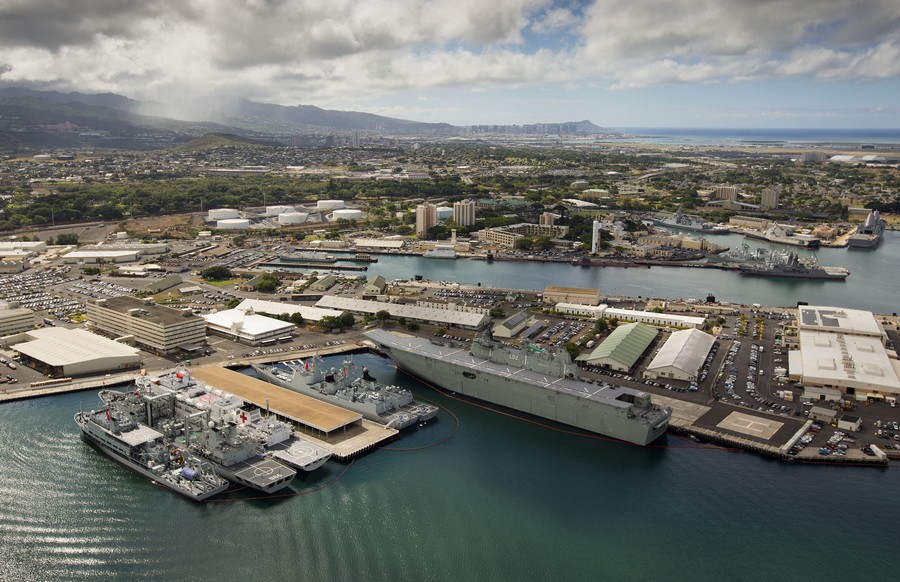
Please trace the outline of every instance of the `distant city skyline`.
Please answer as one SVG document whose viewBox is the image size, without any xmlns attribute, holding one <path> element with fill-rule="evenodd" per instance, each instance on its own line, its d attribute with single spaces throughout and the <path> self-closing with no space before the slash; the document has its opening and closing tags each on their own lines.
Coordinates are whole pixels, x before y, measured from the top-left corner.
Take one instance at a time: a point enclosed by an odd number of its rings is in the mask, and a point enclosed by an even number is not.
<svg viewBox="0 0 900 582">
<path fill-rule="evenodd" d="M 271 0 L 150 0 L 132 5 L 113 0 L 83 3 L 43 0 L 9 0 L 0 7 L 0 85 L 49 90 L 116 93 L 140 100 L 167 101 L 213 94 L 242 96 L 253 101 L 359 111 L 425 122 L 445 122 L 457 125 L 549 123 L 587 119 L 603 127 L 900 128 L 900 4 L 894 0 L 822 0 L 810 3 L 787 0 L 499 0 L 491 4 L 480 0 L 301 0 L 286 2 Z"/>
</svg>

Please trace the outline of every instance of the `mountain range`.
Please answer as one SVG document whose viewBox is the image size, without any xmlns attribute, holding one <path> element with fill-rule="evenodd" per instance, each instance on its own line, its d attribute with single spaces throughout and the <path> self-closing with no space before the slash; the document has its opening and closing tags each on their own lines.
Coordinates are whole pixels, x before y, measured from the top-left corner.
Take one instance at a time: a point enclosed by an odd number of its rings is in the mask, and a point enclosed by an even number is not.
<svg viewBox="0 0 900 582">
<path fill-rule="evenodd" d="M 361 112 L 329 110 L 309 105 L 287 106 L 255 102 L 237 97 L 214 97 L 166 102 L 142 102 L 112 93 L 98 94 L 68 93 L 8 87 L 0 89 L 0 151 L 29 151 L 66 148 L 102 148 L 132 150 L 160 149 L 179 145 L 205 133 L 224 133 L 267 142 L 295 139 L 299 136 L 320 136 L 358 132 L 363 135 L 436 137 L 462 134 L 466 129 L 444 123 L 426 123 L 382 116 Z M 560 124 L 541 124 L 540 128 L 566 125 L 569 132 L 596 133 L 602 130 L 587 120 Z"/>
</svg>

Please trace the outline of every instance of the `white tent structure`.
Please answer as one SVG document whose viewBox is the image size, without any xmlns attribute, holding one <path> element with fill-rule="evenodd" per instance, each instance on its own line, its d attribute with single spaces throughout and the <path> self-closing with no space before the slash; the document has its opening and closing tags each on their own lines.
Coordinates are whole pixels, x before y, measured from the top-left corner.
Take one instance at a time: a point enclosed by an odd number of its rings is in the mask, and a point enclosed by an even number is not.
<svg viewBox="0 0 900 582">
<path fill-rule="evenodd" d="M 648 366 L 644 374 L 645 378 L 666 378 L 679 380 L 692 381 L 696 380 L 700 369 L 716 339 L 713 336 L 697 329 L 687 329 L 672 333 L 651 363 Z"/>
</svg>

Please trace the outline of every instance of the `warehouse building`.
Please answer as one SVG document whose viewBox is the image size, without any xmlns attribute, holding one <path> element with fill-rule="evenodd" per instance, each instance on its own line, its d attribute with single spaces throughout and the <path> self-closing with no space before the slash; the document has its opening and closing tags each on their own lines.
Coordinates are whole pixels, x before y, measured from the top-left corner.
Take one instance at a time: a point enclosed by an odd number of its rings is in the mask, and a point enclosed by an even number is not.
<svg viewBox="0 0 900 582">
<path fill-rule="evenodd" d="M 663 378 L 688 381 L 697 381 L 700 369 L 706 359 L 715 340 L 713 336 L 696 329 L 687 329 L 673 332 L 643 373 L 644 377 L 650 379 Z"/>
<path fill-rule="evenodd" d="M 659 333 L 657 329 L 638 323 L 619 325 L 605 340 L 590 353 L 579 355 L 576 360 L 585 362 L 590 365 L 626 372 L 635 366 Z"/>
<path fill-rule="evenodd" d="M 883 400 L 887 397 L 900 395 L 900 364 L 895 353 L 886 349 L 887 335 L 882 326 L 871 312 L 822 306 L 800 306 L 798 310 L 796 347 L 788 353 L 789 378 L 804 385 L 803 399 L 812 400 L 837 400 L 846 396 L 859 400 Z"/>
<path fill-rule="evenodd" d="M 529 311 L 521 311 L 496 324 L 493 328 L 492 333 L 494 337 L 507 339 L 514 337 L 520 332 L 528 326 L 531 319 Z"/>
<path fill-rule="evenodd" d="M 206 320 L 191 313 L 159 305 L 127 296 L 120 296 L 86 303 L 89 326 L 104 334 L 115 337 L 131 336 L 131 340 L 138 346 L 148 351 L 162 355 L 176 353 L 186 348 L 204 344 L 206 340 Z"/>
<path fill-rule="evenodd" d="M 43 373 L 57 378 L 81 376 L 139 368 L 141 360 L 140 351 L 136 348 L 102 337 L 80 329 L 68 329 L 60 327 L 50 327 L 30 331 L 22 335 L 28 340 L 13 345 L 12 349 L 18 352 L 23 363 Z"/>
<path fill-rule="evenodd" d="M 206 322 L 210 333 L 222 336 L 244 344 L 256 346 L 273 344 L 279 341 L 290 341 L 296 329 L 294 324 L 254 313 L 252 309 L 243 310 L 235 308 L 201 316 Z"/>
<path fill-rule="evenodd" d="M 602 304 L 597 306 L 574 303 L 557 303 L 553 309 L 559 313 L 587 317 L 594 319 L 606 318 L 621 321 L 643 323 L 649 325 L 682 328 L 702 328 L 706 318 L 701 317 L 615 308 Z"/>
<path fill-rule="evenodd" d="M 244 299 L 235 309 L 247 312 L 253 312 L 259 314 L 268 314 L 277 316 L 299 314 L 305 321 L 318 322 L 325 316 L 339 317 L 344 314 L 342 311 L 289 303 L 250 299 Z"/>
<path fill-rule="evenodd" d="M 600 304 L 601 298 L 601 294 L 600 289 L 556 286 L 548 286 L 544 288 L 542 296 L 543 303 L 548 304 L 556 304 L 560 303 L 582 305 L 596 306 Z"/>
<path fill-rule="evenodd" d="M 388 312 L 395 319 L 403 318 L 407 320 L 436 325 L 474 330 L 482 329 L 489 323 L 489 316 L 485 314 L 423 307 L 407 304 L 384 302 L 333 296 L 324 296 L 316 303 L 316 307 L 341 310 L 364 315 L 374 315 L 383 310 Z"/>
</svg>

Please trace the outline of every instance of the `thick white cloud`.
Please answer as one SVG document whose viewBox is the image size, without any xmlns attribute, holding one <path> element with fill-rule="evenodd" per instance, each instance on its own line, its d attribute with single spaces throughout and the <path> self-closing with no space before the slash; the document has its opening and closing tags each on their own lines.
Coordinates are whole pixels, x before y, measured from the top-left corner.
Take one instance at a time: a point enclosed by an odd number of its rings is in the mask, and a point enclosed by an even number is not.
<svg viewBox="0 0 900 582">
<path fill-rule="evenodd" d="M 900 3 L 895 0 L 815 0 L 597 0 L 582 7 L 570 0 L 256 0 L 3 0 L 0 4 L 0 78 L 5 83 L 90 91 L 113 91 L 140 98 L 164 99 L 173 94 L 233 93 L 286 104 L 315 103 L 334 108 L 410 89 L 436 87 L 518 87 L 548 83 L 582 83 L 623 90 L 666 83 L 750 82 L 761 78 L 796 77 L 826 80 L 875 80 L 900 77 Z M 554 35 L 567 35 L 563 44 Z"/>
</svg>

